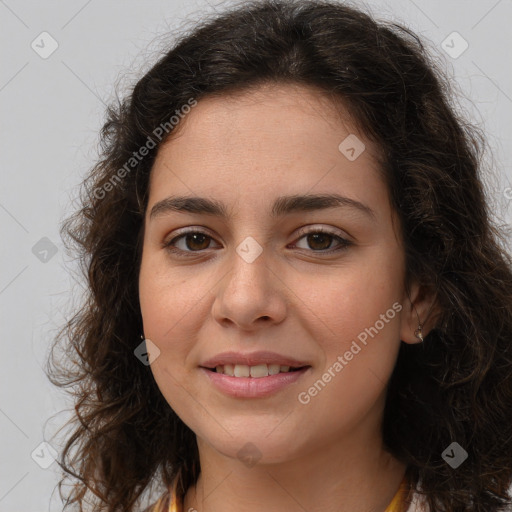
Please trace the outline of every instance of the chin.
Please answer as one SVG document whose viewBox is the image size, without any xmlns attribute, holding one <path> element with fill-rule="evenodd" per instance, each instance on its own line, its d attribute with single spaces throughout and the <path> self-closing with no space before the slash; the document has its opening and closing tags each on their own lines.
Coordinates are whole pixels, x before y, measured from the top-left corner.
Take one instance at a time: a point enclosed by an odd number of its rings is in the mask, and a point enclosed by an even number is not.
<svg viewBox="0 0 512 512">
<path fill-rule="evenodd" d="M 257 464 L 274 464 L 284 462 L 296 458 L 299 454 L 300 446 L 297 442 L 296 430 L 295 434 L 284 429 L 277 433 L 279 427 L 272 432 L 275 427 L 263 429 L 251 428 L 244 424 L 235 428 L 232 424 L 227 432 L 221 428 L 215 432 L 200 436 L 202 440 L 215 450 L 223 455 L 232 459 L 237 459 L 247 467 L 251 467 Z M 228 432 L 232 433 L 231 437 Z"/>
</svg>

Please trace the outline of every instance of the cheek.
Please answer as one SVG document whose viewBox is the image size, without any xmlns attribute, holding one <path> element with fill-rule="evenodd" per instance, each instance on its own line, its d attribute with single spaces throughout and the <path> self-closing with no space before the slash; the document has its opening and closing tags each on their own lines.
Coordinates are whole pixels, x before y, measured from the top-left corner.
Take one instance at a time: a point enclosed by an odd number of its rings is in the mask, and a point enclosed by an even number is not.
<svg viewBox="0 0 512 512">
<path fill-rule="evenodd" d="M 309 304 L 322 318 L 322 331 L 313 333 L 319 348 L 323 351 L 321 363 L 315 372 L 298 391 L 297 398 L 302 407 L 309 408 L 305 420 L 313 425 L 315 418 L 326 418 L 325 434 L 338 435 L 340 429 L 351 429 L 367 415 L 369 410 L 376 412 L 383 407 L 386 387 L 394 367 L 400 345 L 400 312 L 402 307 L 396 299 L 399 295 L 391 287 L 371 286 L 375 282 L 353 273 L 349 278 L 340 280 L 338 288 L 332 287 L 317 299 L 316 305 Z"/>
<path fill-rule="evenodd" d="M 323 354 L 321 365 L 324 371 L 331 370 L 336 376 L 328 386 L 333 389 L 340 385 L 338 392 L 342 395 L 363 390 L 369 385 L 369 393 L 377 393 L 389 378 L 394 366 L 400 345 L 400 312 L 404 306 L 398 301 L 401 297 L 402 269 L 400 255 L 378 253 L 372 258 L 361 258 L 361 263 L 340 270 L 334 280 L 332 275 L 303 282 L 297 294 L 304 300 L 310 319 L 309 325 L 314 326 L 313 335 Z M 339 363 L 338 356 L 343 358 L 341 372 L 332 368 L 335 363 Z M 326 379 L 330 381 L 331 377 L 327 374 Z"/>
<path fill-rule="evenodd" d="M 327 343 L 333 342 L 338 344 L 344 340 L 348 342 L 366 328 L 374 325 L 384 314 L 387 333 L 393 328 L 398 332 L 398 306 L 393 307 L 402 297 L 403 270 L 399 254 L 381 251 L 368 251 L 367 255 L 349 263 L 333 272 L 303 276 L 293 283 L 294 294 L 301 299 L 299 307 L 304 313 L 308 312 L 310 318 L 321 330 L 323 340 Z"/>
<path fill-rule="evenodd" d="M 145 336 L 157 346 L 159 351 L 158 356 L 152 361 L 150 368 L 156 383 L 165 399 L 171 408 L 178 413 L 186 409 L 186 404 L 190 397 L 183 385 L 187 381 L 186 374 L 185 362 L 190 349 L 190 340 L 195 339 L 187 327 L 187 320 L 194 315 L 186 314 L 192 312 L 199 299 L 197 293 L 193 293 L 194 287 L 190 286 L 182 276 L 172 273 L 155 257 L 143 257 L 141 265 L 139 281 L 139 298 Z"/>
<path fill-rule="evenodd" d="M 199 273 L 193 276 L 177 267 L 173 267 L 165 262 L 165 256 L 158 255 L 150 255 L 142 260 L 139 281 L 139 298 L 144 327 L 144 332 L 147 337 L 161 343 L 165 343 L 174 338 L 173 333 L 185 328 L 202 301 L 208 296 L 208 291 L 212 286 L 213 280 L 201 277 Z"/>
<path fill-rule="evenodd" d="M 181 385 L 186 379 L 186 361 L 192 347 L 193 341 L 196 337 L 193 320 L 200 305 L 201 297 L 204 293 L 176 271 L 172 272 L 154 258 L 142 259 L 139 283 L 139 298 L 145 337 L 149 339 L 157 346 L 159 351 L 158 355 L 151 364 L 151 370 L 160 389 L 172 407 L 183 390 Z"/>
</svg>

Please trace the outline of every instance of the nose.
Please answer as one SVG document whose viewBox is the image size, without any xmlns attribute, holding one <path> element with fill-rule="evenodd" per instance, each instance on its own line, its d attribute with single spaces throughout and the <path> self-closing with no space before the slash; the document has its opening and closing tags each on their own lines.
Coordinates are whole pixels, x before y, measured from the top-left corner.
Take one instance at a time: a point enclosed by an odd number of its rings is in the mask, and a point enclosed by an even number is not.
<svg viewBox="0 0 512 512">
<path fill-rule="evenodd" d="M 259 328 L 281 323 L 286 316 L 287 305 L 286 294 L 287 288 L 283 281 L 278 276 L 277 269 L 271 268 L 271 264 L 264 251 L 252 262 L 247 261 L 234 251 L 231 259 L 227 263 L 230 267 L 225 277 L 221 280 L 216 289 L 216 295 L 212 308 L 212 313 L 215 320 L 223 326 L 237 326 L 240 330 L 251 331 Z"/>
</svg>

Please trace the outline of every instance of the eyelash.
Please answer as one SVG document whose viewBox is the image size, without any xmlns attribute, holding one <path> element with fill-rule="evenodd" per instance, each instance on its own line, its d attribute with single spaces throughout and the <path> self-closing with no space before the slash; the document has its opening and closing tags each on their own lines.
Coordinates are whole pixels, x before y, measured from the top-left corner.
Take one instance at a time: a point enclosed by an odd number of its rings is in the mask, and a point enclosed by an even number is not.
<svg viewBox="0 0 512 512">
<path fill-rule="evenodd" d="M 344 251 L 354 244 L 353 243 L 328 230 L 321 228 L 316 228 L 306 231 L 302 230 L 300 231 L 298 240 L 308 235 L 320 233 L 331 236 L 335 240 L 340 243 L 340 247 L 333 249 L 314 251 L 316 250 L 310 250 L 310 252 L 321 254 L 329 254 Z M 186 258 L 195 253 L 200 253 L 207 249 L 196 251 L 185 251 L 171 246 L 178 240 L 188 235 L 197 234 L 201 234 L 213 240 L 208 234 L 200 230 L 190 229 L 173 238 L 169 241 L 162 244 L 162 247 L 171 253 Z M 186 256 L 183 254 L 189 254 Z"/>
</svg>

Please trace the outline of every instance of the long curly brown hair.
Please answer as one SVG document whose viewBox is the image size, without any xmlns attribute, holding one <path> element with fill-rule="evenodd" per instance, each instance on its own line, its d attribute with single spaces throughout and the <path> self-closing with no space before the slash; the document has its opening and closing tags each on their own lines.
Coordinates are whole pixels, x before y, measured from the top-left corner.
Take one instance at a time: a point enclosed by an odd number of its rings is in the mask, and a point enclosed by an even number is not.
<svg viewBox="0 0 512 512">
<path fill-rule="evenodd" d="M 46 368 L 52 384 L 70 389 L 75 402 L 75 426 L 58 461 L 64 472 L 58 491 L 67 477 L 77 480 L 68 494 L 65 507 L 76 504 L 82 512 L 91 492 L 95 510 L 132 512 L 155 484 L 166 490 L 176 478 L 183 493 L 197 479 L 200 469 L 195 435 L 170 408 L 156 384 L 149 366 L 142 364 L 133 353 L 141 342 L 142 323 L 138 294 L 143 225 L 151 169 L 159 146 L 182 126 L 169 127 L 169 119 L 186 104 L 214 94 L 221 96 L 265 84 L 287 83 L 313 85 L 343 103 L 366 135 L 383 150 L 382 169 L 401 225 L 406 256 L 406 283 L 414 279 L 435 293 L 440 312 L 436 325 L 421 344 L 402 343 L 389 386 L 382 430 L 389 452 L 407 465 L 407 477 L 424 494 L 432 512 L 495 512 L 512 503 L 507 493 L 512 477 L 512 264 L 502 228 L 493 220 L 483 182 L 485 140 L 480 130 L 458 114 L 448 76 L 431 57 L 425 43 L 405 27 L 392 22 L 378 22 L 364 11 L 332 1 L 249 1 L 206 19 L 179 37 L 125 98 L 109 108 L 101 134 L 101 157 L 81 185 L 80 208 L 61 224 L 61 237 L 79 259 L 88 290 L 81 307 L 57 335 Z M 441 454 L 454 441 L 467 450 L 468 458 L 456 470 L 446 463 Z M 151 139 L 155 147 L 135 162 L 133 155 Z M 54 349 L 63 342 L 66 358 L 54 356 Z"/>
</svg>

